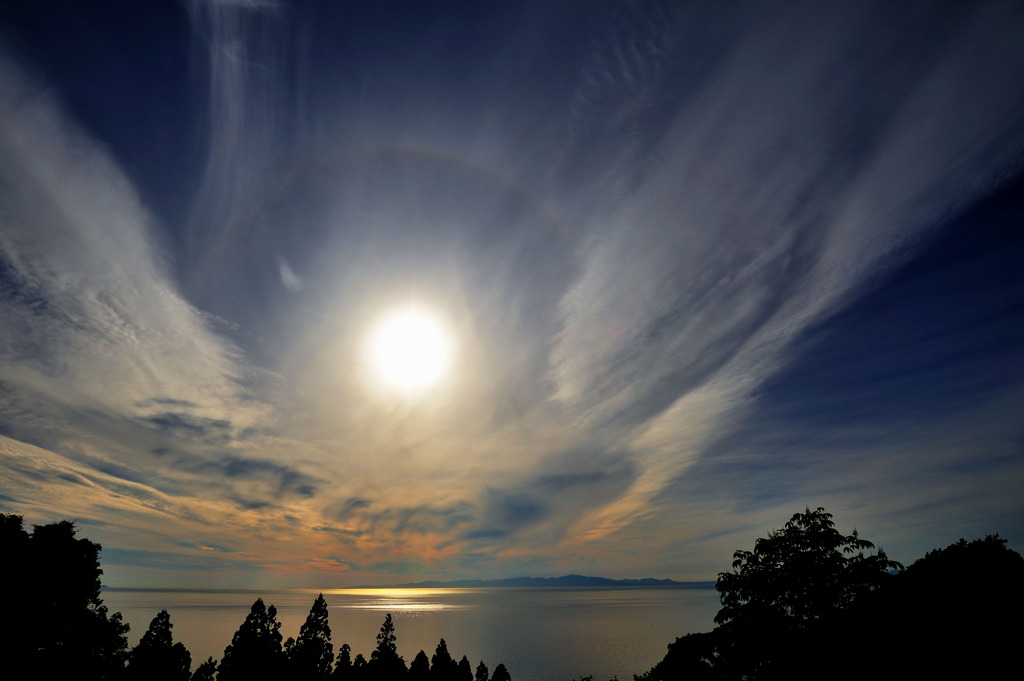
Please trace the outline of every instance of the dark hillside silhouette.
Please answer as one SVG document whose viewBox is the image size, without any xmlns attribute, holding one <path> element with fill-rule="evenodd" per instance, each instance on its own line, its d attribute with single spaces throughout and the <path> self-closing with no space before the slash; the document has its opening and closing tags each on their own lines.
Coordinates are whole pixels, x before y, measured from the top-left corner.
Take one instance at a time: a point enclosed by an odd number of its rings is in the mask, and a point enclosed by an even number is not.
<svg viewBox="0 0 1024 681">
<path fill-rule="evenodd" d="M 1024 635 L 1020 614 L 1024 609 L 1024 557 L 1005 546 L 1005 541 L 995 534 L 969 542 L 963 539 L 945 548 L 931 551 L 913 563 L 884 589 L 860 604 L 829 634 L 842 637 L 853 645 L 867 647 L 888 661 L 885 669 L 895 677 L 912 678 L 996 678 L 1016 676 L 1019 668 L 1016 652 Z M 879 635 L 880 622 L 886 627 L 885 635 Z"/>
</svg>

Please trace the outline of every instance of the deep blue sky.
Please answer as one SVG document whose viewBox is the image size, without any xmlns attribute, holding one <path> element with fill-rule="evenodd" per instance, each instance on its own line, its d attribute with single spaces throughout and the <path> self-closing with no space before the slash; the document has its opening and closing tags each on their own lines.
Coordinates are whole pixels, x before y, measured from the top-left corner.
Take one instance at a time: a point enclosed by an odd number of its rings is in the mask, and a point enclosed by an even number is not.
<svg viewBox="0 0 1024 681">
<path fill-rule="evenodd" d="M 106 580 L 117 585 L 340 585 L 436 578 L 588 573 L 706 580 L 728 567 L 731 554 L 807 507 L 826 506 L 844 532 L 855 528 L 903 562 L 955 540 L 997 532 L 1024 549 L 1024 236 L 1024 6 L 1003 2 L 950 3 L 404 2 L 42 2 L 0 6 L 0 509 L 36 522 L 72 517 L 104 545 Z M 412 305 L 441 325 L 451 357 L 437 384 L 415 390 L 389 387 L 369 340 L 381 318 Z"/>
</svg>

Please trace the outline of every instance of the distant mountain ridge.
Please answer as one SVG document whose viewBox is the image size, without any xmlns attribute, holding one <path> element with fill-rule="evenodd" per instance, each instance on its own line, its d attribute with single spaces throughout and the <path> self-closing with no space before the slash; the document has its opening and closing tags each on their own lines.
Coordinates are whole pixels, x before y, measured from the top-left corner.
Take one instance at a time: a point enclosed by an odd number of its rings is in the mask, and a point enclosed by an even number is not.
<svg viewBox="0 0 1024 681">
<path fill-rule="evenodd" d="M 423 582 L 373 586 L 369 585 L 361 585 L 347 588 L 360 589 L 383 588 L 491 588 L 514 587 L 659 587 L 706 588 L 714 586 L 715 581 L 681 582 L 669 579 L 644 578 L 638 579 L 616 579 L 572 574 L 559 577 L 518 577 L 490 580 L 421 581 Z"/>
</svg>

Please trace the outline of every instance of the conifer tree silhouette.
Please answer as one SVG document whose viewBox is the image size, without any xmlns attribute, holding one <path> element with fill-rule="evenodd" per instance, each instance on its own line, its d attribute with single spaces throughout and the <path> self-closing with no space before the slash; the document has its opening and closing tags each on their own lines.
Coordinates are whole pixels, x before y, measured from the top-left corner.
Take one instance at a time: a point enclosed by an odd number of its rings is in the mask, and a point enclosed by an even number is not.
<svg viewBox="0 0 1024 681">
<path fill-rule="evenodd" d="M 363 655 L 361 654 L 357 654 L 352 665 L 350 678 L 354 681 L 364 681 L 369 678 L 368 664 Z"/>
<path fill-rule="evenodd" d="M 407 671 L 404 659 L 397 653 L 395 630 L 392 615 L 388 613 L 377 637 L 377 646 L 371 654 L 371 658 L 367 665 L 367 671 L 373 681 L 390 681 L 404 677 Z"/>
<path fill-rule="evenodd" d="M 348 643 L 343 643 L 338 654 L 334 669 L 331 675 L 331 679 L 335 681 L 347 681 L 352 678 L 353 663 L 351 657 L 351 649 Z"/>
<path fill-rule="evenodd" d="M 289 661 L 289 670 L 292 678 L 296 681 L 310 681 L 327 678 L 331 674 L 333 661 L 333 645 L 331 641 L 331 631 L 328 620 L 328 608 L 322 592 L 314 602 L 296 640 L 286 647 Z"/>
<path fill-rule="evenodd" d="M 431 681 L 455 681 L 457 665 L 449 653 L 445 639 L 441 638 L 434 654 L 431 659 L 430 677 Z"/>
<path fill-rule="evenodd" d="M 191 678 L 191 681 L 214 681 L 217 670 L 217 663 L 212 657 L 208 657 L 207 660 L 198 665 Z"/>
<path fill-rule="evenodd" d="M 174 643 L 171 630 L 173 626 L 167 610 L 161 610 L 153 619 L 138 645 L 129 653 L 126 677 L 130 681 L 190 681 L 191 655 L 182 643 Z"/>
<path fill-rule="evenodd" d="M 472 668 L 468 658 L 464 655 L 459 662 L 457 666 L 456 677 L 457 681 L 474 681 L 474 677 Z"/>
<path fill-rule="evenodd" d="M 278 681 L 286 675 L 286 660 L 282 647 L 281 625 L 276 618 L 276 609 L 272 604 L 268 609 L 264 604 L 262 599 L 257 599 L 245 620 L 233 637 L 226 649 L 218 670 L 217 681 Z"/>
<path fill-rule="evenodd" d="M 420 650 L 410 665 L 409 670 L 409 677 L 410 681 L 428 681 L 430 672 L 430 664 L 424 650 Z"/>
<path fill-rule="evenodd" d="M 494 671 L 490 681 L 511 681 L 511 677 L 504 664 L 498 664 Z"/>
</svg>

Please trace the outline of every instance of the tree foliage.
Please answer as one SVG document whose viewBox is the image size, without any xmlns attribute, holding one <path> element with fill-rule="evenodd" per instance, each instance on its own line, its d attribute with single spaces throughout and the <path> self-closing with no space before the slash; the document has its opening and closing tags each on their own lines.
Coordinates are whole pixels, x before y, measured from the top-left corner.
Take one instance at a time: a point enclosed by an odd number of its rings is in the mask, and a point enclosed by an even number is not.
<svg viewBox="0 0 1024 681">
<path fill-rule="evenodd" d="M 420 650 L 414 658 L 409 667 L 409 677 L 410 681 L 428 681 L 430 672 L 430 664 L 424 650 Z"/>
<path fill-rule="evenodd" d="M 819 508 L 795 514 L 783 527 L 756 541 L 753 550 L 735 551 L 731 572 L 720 573 L 716 586 L 723 606 L 714 619 L 718 626 L 711 632 L 687 635 L 670 644 L 667 656 L 646 674 L 634 678 L 638 681 L 664 681 L 708 679 L 748 679 L 803 678 L 815 668 L 820 675 L 821 654 L 826 648 L 826 633 L 836 629 L 853 607 L 890 582 L 902 565 L 888 559 L 882 550 L 866 555 L 875 545 L 853 533 L 844 535 L 835 529 L 831 514 Z"/>
<path fill-rule="evenodd" d="M 367 669 L 371 679 L 375 681 L 387 681 L 404 677 L 407 672 L 404 660 L 397 651 L 395 630 L 392 615 L 388 613 L 377 637 L 377 645 L 371 656 Z"/>
<path fill-rule="evenodd" d="M 217 670 L 217 663 L 212 657 L 208 657 L 208 659 L 197 666 L 191 677 L 191 681 L 214 681 Z"/>
<path fill-rule="evenodd" d="M 353 665 L 351 657 L 351 647 L 346 643 L 341 646 L 338 654 L 334 669 L 330 677 L 336 681 L 345 681 L 351 678 Z"/>
<path fill-rule="evenodd" d="M 1016 664 L 999 651 L 1015 651 L 1024 632 L 1019 615 L 1024 609 L 1024 557 L 1008 548 L 997 534 L 969 542 L 962 539 L 945 548 L 930 551 L 912 564 L 883 590 L 855 607 L 849 619 L 829 635 L 842 637 L 854 645 L 869 647 L 880 656 L 889 660 L 888 670 L 894 678 L 1004 678 L 1014 676 Z M 880 620 L 902 635 L 881 637 L 871 635 Z"/>
<path fill-rule="evenodd" d="M 661 681 L 678 680 L 697 681 L 724 678 L 718 672 L 721 665 L 719 643 L 722 638 L 718 629 L 707 633 L 691 633 L 677 639 L 668 646 L 668 653 L 657 665 L 643 675 L 634 675 L 634 681 Z"/>
<path fill-rule="evenodd" d="M 459 661 L 457 666 L 456 677 L 457 681 L 474 681 L 474 676 L 472 668 L 468 658 L 464 655 Z"/>
<path fill-rule="evenodd" d="M 451 656 L 444 638 L 441 638 L 431 659 L 430 677 L 431 681 L 455 681 L 457 665 Z"/>
<path fill-rule="evenodd" d="M 494 671 L 490 681 L 511 681 L 511 677 L 509 673 L 504 664 L 498 664 Z"/>
<path fill-rule="evenodd" d="M 767 537 L 756 540 L 753 551 L 735 551 L 732 572 L 720 573 L 716 585 L 723 606 L 715 618 L 716 623 L 726 627 L 763 631 L 765 627 L 804 628 L 810 623 L 845 609 L 860 596 L 879 587 L 892 570 L 903 569 L 899 563 L 888 560 L 883 550 L 867 557 L 863 552 L 875 548 L 871 542 L 860 538 L 855 529 L 851 535 L 843 535 L 835 529 L 831 514 L 820 508 L 793 515 L 782 530 L 772 531 Z"/>
<path fill-rule="evenodd" d="M 285 658 L 282 646 L 281 624 L 276 620 L 276 609 L 272 604 L 268 609 L 264 604 L 262 599 L 257 599 L 245 620 L 233 637 L 226 649 L 220 664 L 218 674 L 218 681 L 256 681 L 264 679 L 268 681 L 276 681 L 284 675 L 285 668 Z"/>
<path fill-rule="evenodd" d="M 16 585 L 6 597 L 6 610 L 19 616 L 0 618 L 0 653 L 6 659 L 24 659 L 25 668 L 45 671 L 51 678 L 74 678 L 86 681 L 117 678 L 123 671 L 127 650 L 128 625 L 122 622 L 120 613 L 109 614 L 100 597 L 100 584 L 99 544 L 77 536 L 75 524 L 67 520 L 45 525 L 34 525 L 31 534 L 25 531 L 22 516 L 2 514 L 0 518 L 0 553 L 3 557 L 1 577 L 7 585 Z"/>
<path fill-rule="evenodd" d="M 368 672 L 368 664 L 363 655 L 358 653 L 353 661 L 350 678 L 354 681 L 363 681 L 369 677 Z"/>
<path fill-rule="evenodd" d="M 297 638 L 292 645 L 288 646 L 289 670 L 292 678 L 296 681 L 312 681 L 329 677 L 332 671 L 333 655 L 333 645 L 331 641 L 331 630 L 329 625 L 327 604 L 321 592 L 314 602 Z"/>
<path fill-rule="evenodd" d="M 128 655 L 127 678 L 132 681 L 190 681 L 191 655 L 182 643 L 174 643 L 171 630 L 173 626 L 167 610 L 161 610 L 153 619 L 138 645 Z"/>
</svg>

